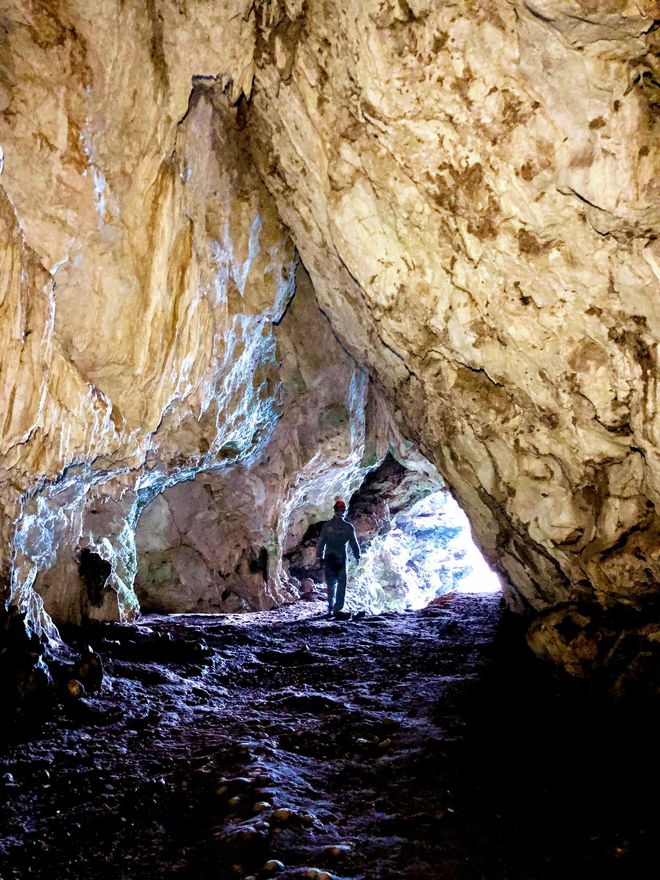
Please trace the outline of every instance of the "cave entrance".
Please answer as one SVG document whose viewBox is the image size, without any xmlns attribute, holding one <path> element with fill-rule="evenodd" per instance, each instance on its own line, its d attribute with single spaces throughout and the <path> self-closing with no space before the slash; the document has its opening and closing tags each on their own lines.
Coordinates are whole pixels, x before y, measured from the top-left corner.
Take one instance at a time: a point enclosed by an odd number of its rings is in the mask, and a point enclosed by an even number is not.
<svg viewBox="0 0 660 880">
<path fill-rule="evenodd" d="M 468 519 L 446 488 L 432 493 L 394 516 L 390 529 L 370 542 L 353 577 L 352 601 L 374 611 L 420 609 L 438 598 L 451 593 L 499 593 L 502 587 L 497 576 L 490 568 L 473 540 Z"/>
<path fill-rule="evenodd" d="M 316 559 L 321 523 L 327 519 L 333 502 L 326 500 L 323 506 L 296 508 L 296 516 L 289 516 L 299 530 L 312 520 L 300 538 L 293 528 L 288 551 L 280 557 L 280 545 L 266 545 L 267 529 L 262 528 L 263 518 L 274 524 L 277 511 L 254 511 L 254 487 L 252 479 L 240 483 L 246 474 L 227 472 L 203 474 L 169 488 L 146 505 L 136 529 L 138 569 L 135 588 L 144 612 L 160 614 L 208 614 L 265 611 L 293 602 L 301 594 L 307 599 L 324 600 L 323 572 Z M 500 583 L 473 542 L 468 520 L 436 471 L 424 458 L 409 456 L 402 462 L 391 452 L 365 476 L 350 500 L 348 519 L 355 526 L 363 557 L 356 568 L 350 554 L 346 610 L 373 613 L 422 608 L 445 594 L 457 592 L 494 593 L 500 591 Z M 325 499 L 342 489 L 340 482 L 325 491 Z M 236 507 L 236 497 L 244 497 L 248 515 L 241 509 Z M 236 492 L 236 485 L 244 488 L 243 496 Z"/>
<path fill-rule="evenodd" d="M 375 469 L 370 471 L 350 501 L 348 519 L 354 525 L 362 551 L 361 563 L 356 567 L 348 553 L 348 587 L 345 607 L 351 611 L 366 610 L 373 613 L 419 609 L 444 596 L 455 593 L 494 594 L 501 592 L 501 583 L 474 543 L 468 518 L 433 467 L 420 457 L 402 464 L 390 452 Z M 320 593 L 323 574 L 316 562 L 316 551 L 321 525 L 318 521 L 309 527 L 300 544 L 285 556 L 285 565 L 290 574 L 302 582 L 316 581 Z"/>
</svg>

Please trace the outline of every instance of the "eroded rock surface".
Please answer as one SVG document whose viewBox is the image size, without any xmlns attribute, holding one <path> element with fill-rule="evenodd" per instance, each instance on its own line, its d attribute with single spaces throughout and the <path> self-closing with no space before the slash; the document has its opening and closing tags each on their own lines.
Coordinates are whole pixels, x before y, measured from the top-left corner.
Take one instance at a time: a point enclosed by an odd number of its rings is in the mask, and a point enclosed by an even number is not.
<svg viewBox="0 0 660 880">
<path fill-rule="evenodd" d="M 171 1 L 40 4 L 13 0 L 2 14 L 0 65 L 0 342 L 3 352 L 0 453 L 0 577 L 33 624 L 49 624 L 41 603 L 59 620 L 130 618 L 137 614 L 135 529 L 143 509 L 156 520 L 148 552 L 173 557 L 181 543 L 169 500 L 152 500 L 169 488 L 187 509 L 205 500 L 186 547 L 206 541 L 203 552 L 161 570 L 193 591 L 222 596 L 229 573 L 238 576 L 227 601 L 260 608 L 289 595 L 279 559 L 323 513 L 312 504 L 333 494 L 334 470 L 349 463 L 345 487 L 357 485 L 385 433 L 361 425 L 357 402 L 335 436 L 328 421 L 347 393 L 324 397 L 296 385 L 291 365 L 303 358 L 330 377 L 371 376 L 370 398 L 391 412 L 397 430 L 435 464 L 467 512 L 484 553 L 506 579 L 510 605 L 539 612 L 566 603 L 605 610 L 621 604 L 640 610 L 658 588 L 658 413 L 657 81 L 652 1 L 449 2 L 374 0 L 175 3 Z M 342 351 L 319 364 L 312 333 L 299 350 L 282 320 L 294 286 L 295 244 Z M 229 513 L 244 532 L 242 546 L 218 546 L 218 529 Z M 262 523 L 253 516 L 266 473 L 271 495 Z M 367 378 L 354 380 L 353 401 L 361 399 Z M 295 399 L 321 409 L 320 425 Z M 218 471 L 231 463 L 235 492 Z M 318 444 L 329 457 L 319 464 L 311 450 Z"/>
<path fill-rule="evenodd" d="M 141 507 L 156 493 L 201 469 L 252 454 L 267 441 L 280 411 L 273 323 L 280 319 L 293 292 L 294 250 L 273 205 L 241 147 L 235 100 L 250 88 L 254 22 L 247 3 L 223 8 L 224 16 L 213 15 L 213 4 L 198 4 L 189 16 L 173 5 L 109 4 L 95 14 L 87 4 L 69 3 L 52 10 L 16 3 L 3 25 L 7 42 L 3 71 L 3 116 L 0 133 L 4 154 L 2 217 L 5 227 L 3 318 L 3 361 L 2 570 L 14 597 L 38 622 L 42 597 L 50 614 L 60 621 L 130 616 L 138 609 L 133 587 L 137 567 L 133 532 Z M 101 584 L 87 583 L 80 551 L 92 553 L 98 570 L 109 567 Z"/>
<path fill-rule="evenodd" d="M 637 602 L 656 590 L 658 579 L 658 400 L 656 348 L 659 328 L 657 219 L 657 85 L 652 48 L 656 36 L 652 3 L 531 2 L 344 2 L 332 5 L 271 3 L 262 12 L 250 130 L 255 159 L 310 273 L 320 301 L 343 343 L 366 363 L 409 433 L 437 465 L 469 514 L 484 552 L 509 576 L 511 602 L 538 610 L 579 596 L 606 605 Z"/>
<path fill-rule="evenodd" d="M 397 446 L 391 444 L 391 448 L 400 455 L 405 455 L 405 466 L 389 451 L 381 463 L 367 474 L 357 491 L 352 494 L 347 517 L 354 527 L 363 556 L 365 551 L 376 537 L 388 532 L 393 527 L 393 518 L 401 511 L 413 506 L 417 501 L 442 487 L 442 480 L 433 467 L 419 455 L 414 455 L 406 445 L 401 443 Z M 292 575 L 300 579 L 311 578 L 317 581 L 323 581 L 323 571 L 317 560 L 317 545 L 322 521 L 312 523 L 285 556 L 285 565 Z M 367 597 L 360 596 L 361 601 Z"/>
<path fill-rule="evenodd" d="M 172 7 L 110 6 L 91 19 L 86 4 L 71 3 L 49 12 L 17 3 L 6 24 L 8 64 L 3 81 L 3 214 L 6 241 L 3 309 L 6 353 L 3 388 L 7 410 L 3 434 L 3 568 L 13 599 L 53 636 L 41 604 L 57 622 L 134 617 L 140 607 L 133 589 L 138 566 L 134 529 L 146 506 L 143 529 L 149 561 L 142 566 L 141 583 L 164 582 L 171 599 L 152 607 L 196 608 L 203 593 L 210 609 L 262 608 L 297 595 L 280 571 L 280 558 L 337 491 L 349 495 L 399 436 L 363 368 L 340 348 L 308 289 L 279 328 L 294 290 L 295 251 L 272 201 L 252 165 L 243 142 L 244 106 L 235 103 L 250 92 L 256 16 L 250 6 L 223 7 L 222 16 L 203 3 L 189 15 Z M 179 509 L 178 524 L 168 515 L 172 502 Z M 128 95 L 128 83 L 139 80 L 139 89 Z M 227 479 L 218 472 L 235 462 Z M 205 470 L 204 482 L 187 482 Z"/>
<path fill-rule="evenodd" d="M 369 469 L 374 467 L 398 441 L 397 433 L 375 389 L 370 389 L 367 374 L 339 346 L 325 317 L 320 313 L 305 270 L 298 273 L 295 297 L 275 332 L 278 342 L 283 413 L 265 449 L 247 461 L 197 476 L 193 481 L 181 483 L 158 496 L 142 513 L 137 530 L 138 554 L 138 594 L 145 611 L 228 611 L 265 609 L 298 596 L 298 591 L 281 567 L 282 554 L 299 543 L 311 519 L 330 516 L 335 494 L 350 496 L 359 487 Z"/>
</svg>

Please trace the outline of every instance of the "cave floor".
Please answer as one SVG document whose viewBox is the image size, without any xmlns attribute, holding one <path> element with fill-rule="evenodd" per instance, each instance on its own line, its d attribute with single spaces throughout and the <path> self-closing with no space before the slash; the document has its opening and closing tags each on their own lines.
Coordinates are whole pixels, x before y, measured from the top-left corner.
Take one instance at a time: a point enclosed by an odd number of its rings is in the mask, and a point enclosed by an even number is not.
<svg viewBox="0 0 660 880">
<path fill-rule="evenodd" d="M 90 632 L 107 668 L 101 692 L 63 708 L 54 720 L 0 748 L 0 878 L 226 878 L 418 878 L 452 880 L 511 878 L 648 878 L 660 876 L 657 738 L 654 723 L 558 692 L 524 652 L 515 626 L 500 609 L 497 596 L 464 595 L 428 610 L 339 622 L 322 620 L 320 601 L 256 616 L 146 618 L 139 628 L 107 624 Z M 280 860 L 286 867 L 264 870 L 269 859 Z"/>
</svg>

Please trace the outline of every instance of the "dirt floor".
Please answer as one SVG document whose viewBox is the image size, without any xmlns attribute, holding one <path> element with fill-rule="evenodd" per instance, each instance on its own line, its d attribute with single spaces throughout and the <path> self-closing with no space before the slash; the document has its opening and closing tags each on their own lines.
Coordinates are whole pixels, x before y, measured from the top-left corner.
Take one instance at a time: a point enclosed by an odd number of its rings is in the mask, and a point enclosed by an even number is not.
<svg viewBox="0 0 660 880">
<path fill-rule="evenodd" d="M 0 747 L 0 879 L 13 878 L 234 878 L 342 878 L 451 880 L 660 878 L 660 814 L 657 721 L 642 710 L 623 711 L 560 692 L 539 673 L 494 596 L 465 595 L 428 610 L 341 622 L 321 620 L 322 603 L 301 603 L 288 609 L 252 616 L 147 618 L 139 628 L 109 625 L 92 630 L 94 645 L 104 659 L 106 675 L 100 693 L 64 707 L 55 720 Z"/>
</svg>

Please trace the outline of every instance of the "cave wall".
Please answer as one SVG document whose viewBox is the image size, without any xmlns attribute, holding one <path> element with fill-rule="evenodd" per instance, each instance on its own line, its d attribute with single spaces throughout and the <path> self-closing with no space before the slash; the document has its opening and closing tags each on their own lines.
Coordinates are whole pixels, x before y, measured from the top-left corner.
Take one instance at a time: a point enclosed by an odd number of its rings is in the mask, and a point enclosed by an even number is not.
<svg viewBox="0 0 660 880">
<path fill-rule="evenodd" d="M 193 480 L 177 484 L 156 497 L 141 513 L 136 532 L 138 568 L 136 590 L 143 610 L 167 612 L 264 610 L 298 598 L 298 585 L 282 565 L 282 555 L 298 545 L 311 523 L 331 517 L 335 495 L 350 497 L 391 448 L 404 456 L 407 451 L 376 389 L 370 387 L 367 373 L 338 345 L 326 317 L 319 311 L 308 274 L 299 266 L 296 278 L 296 294 L 276 330 L 283 411 L 267 445 L 251 459 L 197 475 Z"/>
<path fill-rule="evenodd" d="M 253 156 L 310 273 L 318 297 L 344 346 L 364 361 L 407 432 L 438 467 L 469 515 L 476 535 L 488 558 L 507 574 L 509 603 L 538 611 L 572 600 L 638 604 L 655 593 L 658 581 L 658 293 L 657 78 L 652 50 L 656 35 L 652 3 L 533 0 L 525 3 L 346 0 L 333 5 L 314 1 L 268 4 L 259 20 L 254 92 L 249 121 Z"/>
<path fill-rule="evenodd" d="M 0 72 L 0 143 L 3 149 L 0 202 L 6 245 L 2 270 L 3 414 L 0 496 L 2 527 L 1 572 L 10 597 L 55 636 L 42 607 L 58 622 L 134 617 L 140 607 L 133 585 L 139 572 L 141 593 L 169 576 L 170 608 L 196 608 L 201 594 L 210 608 L 266 607 L 295 595 L 280 571 L 280 553 L 327 505 L 334 491 L 350 492 L 392 444 L 402 444 L 365 372 L 341 349 L 320 312 L 304 272 L 299 302 L 282 321 L 295 289 L 296 251 L 256 170 L 244 143 L 245 99 L 250 93 L 257 20 L 250 4 L 225 4 L 221 13 L 205 2 L 188 10 L 171 3 L 116 3 L 97 10 L 76 2 L 49 7 L 17 2 L 2 23 L 5 45 Z M 265 580 L 260 561 L 263 548 L 271 548 Z M 135 544 L 139 522 L 143 556 Z M 215 602 L 230 587 L 229 601 Z"/>
<path fill-rule="evenodd" d="M 0 79 L 0 140 L 3 150 L 0 202 L 3 242 L 0 270 L 0 338 L 3 350 L 0 491 L 1 520 L 0 571 L 14 598 L 38 619 L 42 597 L 58 619 L 131 614 L 137 608 L 132 587 L 136 569 L 134 526 L 141 506 L 164 487 L 200 469 L 249 456 L 268 440 L 280 412 L 273 323 L 280 319 L 293 292 L 295 254 L 291 241 L 242 147 L 235 101 L 250 85 L 255 31 L 249 3 L 227 3 L 219 16 L 215 3 L 201 2 L 187 10 L 173 3 L 41 4 L 15 2 L 3 16 Z M 79 571 L 79 549 L 86 548 L 112 565 L 105 594 L 90 601 Z"/>
</svg>

